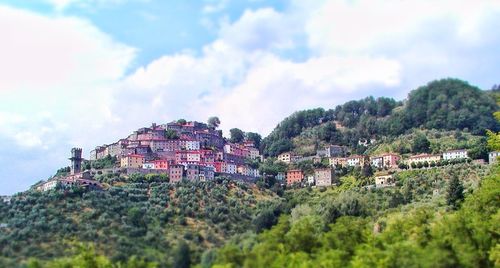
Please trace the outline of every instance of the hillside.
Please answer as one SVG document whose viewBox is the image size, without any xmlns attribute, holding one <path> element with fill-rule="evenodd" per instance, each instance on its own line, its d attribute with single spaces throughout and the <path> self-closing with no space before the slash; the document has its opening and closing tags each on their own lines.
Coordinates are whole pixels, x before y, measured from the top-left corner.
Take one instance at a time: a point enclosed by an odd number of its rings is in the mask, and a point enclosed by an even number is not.
<svg viewBox="0 0 500 268">
<path fill-rule="evenodd" d="M 399 102 L 389 98 L 376 98 L 370 97 L 357 101 L 351 101 L 329 110 L 325 110 L 321 108 L 297 112 L 283 120 L 262 142 L 261 148 L 265 155 L 275 156 L 282 152 L 296 150 L 301 153 L 312 153 L 320 143 L 331 143 L 357 148 L 359 140 L 378 139 L 382 137 L 396 137 L 414 129 L 435 129 L 441 131 L 447 131 L 456 130 L 482 136 L 487 128 L 496 132 L 500 127 L 492 114 L 498 109 L 493 94 L 481 90 L 463 81 L 455 79 L 443 79 L 434 81 L 411 92 L 406 100 Z"/>
<path fill-rule="evenodd" d="M 232 235 L 254 229 L 253 220 L 261 209 L 280 201 L 274 194 L 264 190 L 259 190 L 254 186 L 221 179 L 211 182 L 184 182 L 173 184 L 162 182 L 146 182 L 124 183 L 120 186 L 113 186 L 106 191 L 59 190 L 48 193 L 28 192 L 14 196 L 10 205 L 0 202 L 0 221 L 9 227 L 0 229 L 0 267 L 13 267 L 10 264 L 33 257 L 43 260 L 67 255 L 69 246 L 76 242 L 95 243 L 97 252 L 104 254 L 114 261 L 126 261 L 132 256 L 165 265 L 172 264 L 173 252 L 180 241 L 187 241 L 194 259 L 198 259 L 203 250 L 221 245 Z"/>
</svg>

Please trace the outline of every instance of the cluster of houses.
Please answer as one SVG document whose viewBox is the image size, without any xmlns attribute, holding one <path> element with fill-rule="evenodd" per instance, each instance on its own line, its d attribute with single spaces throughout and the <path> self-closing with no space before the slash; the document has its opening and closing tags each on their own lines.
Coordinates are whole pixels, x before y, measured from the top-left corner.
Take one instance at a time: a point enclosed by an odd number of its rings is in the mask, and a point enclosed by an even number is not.
<svg viewBox="0 0 500 268">
<path fill-rule="evenodd" d="M 91 152 L 90 159 L 95 160 L 101 159 L 109 155 L 118 159 L 120 163 L 120 167 L 129 173 L 164 173 L 169 175 L 170 181 L 175 182 L 179 181 L 183 178 L 190 180 L 212 180 L 216 173 L 228 177 L 237 179 L 250 180 L 257 178 L 259 174 L 258 170 L 250 167 L 245 160 L 260 158 L 259 150 L 255 147 L 253 142 L 246 140 L 241 143 L 229 143 L 223 137 L 221 131 L 210 127 L 206 123 L 194 122 L 172 122 L 164 125 L 153 124 L 148 128 L 141 128 L 127 137 L 109 145 L 99 146 Z"/>
<path fill-rule="evenodd" d="M 386 170 L 383 172 L 379 172 L 375 177 L 375 182 L 377 187 L 384 187 L 394 185 L 393 173 L 398 169 L 401 162 L 411 168 L 424 163 L 437 163 L 444 160 L 465 159 L 469 158 L 467 150 L 463 149 L 447 151 L 439 155 L 429 154 L 421 154 L 409 156 L 407 159 L 403 159 L 400 154 L 392 153 L 386 153 L 374 156 L 360 155 L 354 155 L 346 156 L 348 153 L 348 148 L 343 146 L 335 145 L 330 145 L 321 150 L 318 150 L 315 156 L 307 157 L 302 157 L 291 152 L 286 152 L 278 155 L 277 159 L 287 164 L 297 163 L 307 160 L 311 160 L 315 163 L 321 162 L 327 157 L 330 168 L 326 168 L 314 169 L 314 174 L 306 176 L 302 170 L 298 169 L 290 169 L 283 173 L 278 174 L 277 179 L 285 181 L 287 185 L 300 184 L 305 185 L 328 186 L 335 184 L 333 173 L 333 169 L 343 167 L 362 167 L 368 165 L 380 170 Z M 500 152 L 490 152 L 490 163 L 494 162 L 499 155 L 500 157 Z"/>
</svg>

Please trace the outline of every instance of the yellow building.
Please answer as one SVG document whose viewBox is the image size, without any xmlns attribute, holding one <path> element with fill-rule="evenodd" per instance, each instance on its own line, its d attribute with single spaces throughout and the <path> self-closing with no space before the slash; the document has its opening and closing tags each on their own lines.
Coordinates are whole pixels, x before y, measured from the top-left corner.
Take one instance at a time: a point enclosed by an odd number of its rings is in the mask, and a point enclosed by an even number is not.
<svg viewBox="0 0 500 268">
<path fill-rule="evenodd" d="M 407 161 L 408 166 L 409 165 L 412 165 L 414 162 L 415 164 L 427 162 L 428 163 L 434 162 L 438 162 L 441 160 L 441 156 L 440 155 L 422 154 L 418 154 L 420 155 L 415 155 L 410 157 Z"/>
<path fill-rule="evenodd" d="M 141 155 L 131 154 L 121 158 L 121 164 L 120 162 L 122 168 L 142 168 L 142 167 L 144 163 L 144 156 Z"/>
</svg>

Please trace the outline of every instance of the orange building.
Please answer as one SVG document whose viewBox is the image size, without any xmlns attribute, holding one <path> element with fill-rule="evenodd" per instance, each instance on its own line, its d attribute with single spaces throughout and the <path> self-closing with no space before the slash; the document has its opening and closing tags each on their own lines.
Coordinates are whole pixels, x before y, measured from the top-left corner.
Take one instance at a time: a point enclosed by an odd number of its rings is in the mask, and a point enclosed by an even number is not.
<svg viewBox="0 0 500 268">
<path fill-rule="evenodd" d="M 304 178 L 304 174 L 303 174 L 302 170 L 298 169 L 293 169 L 295 170 L 288 170 L 286 176 L 287 181 L 287 185 L 291 185 L 298 182 L 300 183 Z"/>
</svg>

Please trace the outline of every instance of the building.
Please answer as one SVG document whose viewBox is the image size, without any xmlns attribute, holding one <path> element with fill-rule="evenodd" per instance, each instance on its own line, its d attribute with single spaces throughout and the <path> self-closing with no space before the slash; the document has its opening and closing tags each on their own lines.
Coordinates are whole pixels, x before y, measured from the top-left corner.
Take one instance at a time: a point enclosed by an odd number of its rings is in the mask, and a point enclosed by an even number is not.
<svg viewBox="0 0 500 268">
<path fill-rule="evenodd" d="M 332 184 L 332 170 L 329 168 L 325 168 L 321 169 L 315 169 L 314 172 L 314 179 L 316 183 L 316 186 L 331 186 Z"/>
<path fill-rule="evenodd" d="M 346 147 L 337 145 L 327 145 L 329 146 L 325 146 L 323 150 L 317 150 L 317 156 L 322 157 L 344 157 L 347 151 Z"/>
<path fill-rule="evenodd" d="M 12 197 L 10 196 L 0 196 L 0 200 L 1 200 L 5 203 L 10 204 L 11 202 Z"/>
<path fill-rule="evenodd" d="M 142 166 L 143 169 L 155 169 L 155 167 L 154 163 L 148 162 L 149 163 L 144 163 Z"/>
<path fill-rule="evenodd" d="M 309 175 L 307 176 L 306 177 L 306 181 L 309 186 L 314 185 L 315 182 L 314 175 Z"/>
<path fill-rule="evenodd" d="M 231 174 L 236 174 L 237 172 L 237 165 L 232 163 L 227 163 L 226 168 L 227 166 L 226 171 L 226 173 Z"/>
<path fill-rule="evenodd" d="M 493 151 L 489 153 L 489 164 L 492 164 L 497 162 L 497 158 L 500 157 L 500 151 Z"/>
<path fill-rule="evenodd" d="M 154 169 L 168 169 L 168 160 L 164 159 L 159 159 L 161 160 L 155 160 L 153 161 L 154 167 Z"/>
<path fill-rule="evenodd" d="M 182 165 L 170 165 L 168 171 L 170 182 L 174 183 L 177 182 L 181 181 L 183 176 L 184 166 Z"/>
<path fill-rule="evenodd" d="M 383 168 L 384 166 L 384 160 L 382 156 L 372 156 L 374 157 L 370 157 L 370 159 L 371 165 L 377 168 Z"/>
<path fill-rule="evenodd" d="M 447 151 L 443 153 L 443 159 L 445 160 L 460 159 L 464 159 L 468 158 L 467 150 L 463 149 L 458 149 L 460 150 L 453 150 Z"/>
<path fill-rule="evenodd" d="M 289 164 L 296 161 L 298 157 L 292 152 L 286 152 L 279 155 L 278 156 L 278 160 L 283 162 Z"/>
<path fill-rule="evenodd" d="M 199 169 L 199 180 L 201 181 L 205 181 L 214 180 L 215 174 L 214 169 L 211 167 L 204 166 L 200 166 Z"/>
<path fill-rule="evenodd" d="M 398 162 L 401 160 L 401 156 L 399 154 L 391 153 L 387 153 L 380 156 L 383 158 L 383 167 L 391 168 L 395 168 L 398 166 Z"/>
<path fill-rule="evenodd" d="M 304 175 L 301 169 L 295 169 L 293 170 L 288 170 L 286 174 L 287 185 L 291 185 L 296 183 L 300 183 L 304 179 Z"/>
<path fill-rule="evenodd" d="M 251 159 L 255 159 L 259 158 L 260 154 L 259 150 L 256 148 L 250 147 L 248 148 L 249 152 L 249 156 Z"/>
<path fill-rule="evenodd" d="M 418 155 L 410 156 L 408 160 L 407 159 L 407 164 L 411 166 L 413 164 L 423 163 L 425 162 L 429 163 L 433 162 L 437 162 L 441 161 L 441 156 L 439 155 L 424 154 L 420 154 Z"/>
<path fill-rule="evenodd" d="M 286 177 L 286 174 L 284 173 L 278 173 L 275 177 L 276 180 L 279 181 L 285 181 Z"/>
<path fill-rule="evenodd" d="M 58 184 L 58 179 L 53 179 L 39 185 L 36 189 L 39 191 L 43 191 L 43 192 L 51 190 L 56 188 Z"/>
<path fill-rule="evenodd" d="M 195 180 L 199 180 L 199 178 L 200 170 L 198 165 L 194 165 L 188 164 L 186 168 L 186 176 L 187 180 L 191 180 L 191 181 Z"/>
<path fill-rule="evenodd" d="M 359 155 L 354 155 L 347 158 L 347 165 L 350 166 L 364 166 L 365 162 L 365 156 Z"/>
<path fill-rule="evenodd" d="M 70 174 L 72 175 L 77 174 L 81 172 L 81 166 L 82 160 L 83 160 L 81 156 L 82 154 L 82 149 L 80 148 L 72 148 L 71 151 L 71 157 L 68 159 L 71 160 L 70 170 Z"/>
<path fill-rule="evenodd" d="M 331 157 L 330 159 L 329 157 L 329 162 L 330 166 L 335 167 L 342 167 L 347 166 L 347 158 L 341 157 Z"/>
<path fill-rule="evenodd" d="M 391 174 L 380 174 L 375 176 L 375 183 L 376 187 L 384 187 L 393 186 L 395 185 L 395 181 L 393 175 Z"/>
<path fill-rule="evenodd" d="M 120 167 L 125 168 L 142 168 L 143 164 L 144 164 L 145 160 L 144 156 L 136 154 L 132 154 L 122 157 L 120 163 L 121 161 Z"/>
<path fill-rule="evenodd" d="M 223 161 L 218 161 L 214 163 L 215 169 L 216 172 L 221 173 L 227 173 L 227 163 Z"/>
</svg>

